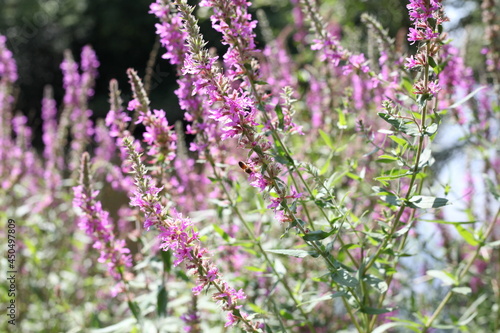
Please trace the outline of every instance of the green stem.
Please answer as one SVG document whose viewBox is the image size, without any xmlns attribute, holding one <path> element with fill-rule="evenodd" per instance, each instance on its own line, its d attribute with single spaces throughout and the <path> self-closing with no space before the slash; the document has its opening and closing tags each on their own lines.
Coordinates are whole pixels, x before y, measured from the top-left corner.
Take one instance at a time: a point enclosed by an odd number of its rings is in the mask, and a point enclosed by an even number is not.
<svg viewBox="0 0 500 333">
<path fill-rule="evenodd" d="M 215 162 L 212 157 L 208 154 L 206 154 L 208 160 L 213 170 L 214 175 L 219 182 L 221 182 L 221 186 L 226 196 L 230 203 L 231 207 L 242 223 L 247 231 L 248 236 L 252 239 L 254 245 L 256 245 L 260 252 L 278 280 L 283 286 L 301 314 L 304 317 L 311 332 L 316 332 L 314 327 L 308 319 L 308 317 L 300 305 L 299 301 L 296 298 L 292 290 L 286 281 L 279 273 L 275 268 L 274 264 L 268 256 L 261 243 L 255 236 L 253 231 L 237 207 L 236 203 L 232 199 L 230 194 L 223 182 L 222 178 L 219 174 L 216 167 Z"/>
<path fill-rule="evenodd" d="M 477 258 L 486 241 L 492 232 L 495 225 L 500 216 L 500 208 L 496 214 L 493 220 L 488 227 L 484 235 L 484 241 L 480 244 L 479 244 L 474 253 L 469 259 L 465 266 L 459 273 L 457 277 L 457 283 L 458 285 L 468 272 L 470 268 L 473 264 Z M 421 332 L 424 333 L 431 327 L 433 323 L 442 311 L 447 303 L 451 299 L 453 292 L 451 289 L 446 295 L 422 329 Z"/>
<path fill-rule="evenodd" d="M 406 203 L 410 198 L 412 194 L 412 188 L 415 183 L 417 176 L 419 172 L 419 165 L 421 156 L 423 149 L 425 139 L 424 132 L 425 125 L 427 112 L 427 104 L 426 102 L 422 109 L 422 118 L 420 126 L 420 135 L 418 143 L 412 175 L 406 196 L 404 201 L 401 205 L 399 210 L 396 215 L 394 222 L 388 235 L 377 249 L 376 253 L 374 254 L 369 262 L 365 267 L 365 271 L 368 271 L 378 258 L 383 249 L 385 248 L 400 224 L 400 219 L 406 207 Z M 429 65 L 427 64 L 424 68 L 424 86 L 427 87 L 428 85 L 429 73 Z M 429 45 L 427 45 L 427 50 L 429 50 Z"/>
</svg>

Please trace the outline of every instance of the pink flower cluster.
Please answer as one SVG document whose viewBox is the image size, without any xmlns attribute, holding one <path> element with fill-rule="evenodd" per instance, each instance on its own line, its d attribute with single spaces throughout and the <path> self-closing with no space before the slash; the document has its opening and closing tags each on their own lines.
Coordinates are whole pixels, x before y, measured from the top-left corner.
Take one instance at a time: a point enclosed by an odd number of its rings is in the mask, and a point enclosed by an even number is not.
<svg viewBox="0 0 500 333">
<path fill-rule="evenodd" d="M 18 76 L 17 71 L 17 66 L 12 56 L 12 53 L 5 45 L 7 41 L 6 37 L 0 34 L 0 77 L 1 79 L 9 82 L 13 82 L 17 81 Z"/>
<path fill-rule="evenodd" d="M 444 15 L 442 7 L 441 0 L 410 0 L 410 4 L 406 5 L 409 11 L 410 20 L 414 23 L 414 28 L 410 28 L 408 35 L 408 39 L 413 45 L 416 41 L 422 43 L 415 56 L 411 56 L 406 59 L 406 67 L 410 69 L 419 69 L 423 67 L 431 65 L 430 58 L 436 57 L 442 46 L 442 37 L 439 28 L 448 18 Z M 428 94 L 436 95 L 441 89 L 438 80 L 429 80 L 425 78 L 414 84 L 414 92 L 421 95 Z"/>
<path fill-rule="evenodd" d="M 160 247 L 165 251 L 171 251 L 175 258 L 174 267 L 184 262 L 188 270 L 197 278 L 196 285 L 192 290 L 195 295 L 199 294 L 206 288 L 213 286 L 217 290 L 212 297 L 221 305 L 223 310 L 228 312 L 225 327 L 233 325 L 239 321 L 243 321 L 245 329 L 252 332 L 259 332 L 258 326 L 247 320 L 247 314 L 240 310 L 241 306 L 238 301 L 246 297 L 241 289 L 237 291 L 228 285 L 226 281 L 222 279 L 217 267 L 206 258 L 209 251 L 201 246 L 198 233 L 194 229 L 193 224 L 190 219 L 184 217 L 173 208 L 167 213 L 167 208 L 163 206 L 158 195 L 162 189 L 155 186 L 151 177 L 146 174 L 146 167 L 142 164 L 140 156 L 135 150 L 131 141 L 126 139 L 124 143 L 129 153 L 129 158 L 133 165 L 137 189 L 134 196 L 131 200 L 131 205 L 138 207 L 146 216 L 145 228 L 156 227 L 159 231 Z"/>
<path fill-rule="evenodd" d="M 237 139 L 238 146 L 252 152 L 246 162 L 242 162 L 249 177 L 250 184 L 261 191 L 268 190 L 274 190 L 279 196 L 278 201 L 285 203 L 287 199 L 287 188 L 279 178 L 281 167 L 271 156 L 270 151 L 272 144 L 263 133 L 257 131 L 259 124 L 257 117 L 259 98 L 263 97 L 257 90 L 255 80 L 256 76 L 252 66 L 251 56 L 254 50 L 252 29 L 242 29 L 240 20 L 233 8 L 224 1 L 205 2 L 214 5 L 215 16 L 222 15 L 230 28 L 223 30 L 223 39 L 242 46 L 236 48 L 239 52 L 231 52 L 231 56 L 225 57 L 226 66 L 234 69 L 227 76 L 216 64 L 216 58 L 210 55 L 200 34 L 196 20 L 191 13 L 192 9 L 183 2 L 177 2 L 179 11 L 184 23 L 183 28 L 188 34 L 188 53 L 184 62 L 183 75 L 190 74 L 195 78 L 195 87 L 193 92 L 198 95 L 205 95 L 209 106 L 209 118 L 214 120 L 219 124 L 220 132 L 220 139 Z M 284 213 L 282 204 L 276 213 L 276 217 L 282 222 L 290 222 L 294 220 L 291 210 Z M 241 76 L 243 81 L 239 84 L 229 79 L 232 74 Z M 248 27 L 254 27 L 249 15 L 244 15 Z M 287 126 L 293 128 L 292 122 L 287 118 Z M 247 61 L 237 65 L 234 61 Z M 236 72 L 245 68 L 245 72 Z M 220 23 L 218 18 L 213 22 Z M 286 109 L 287 117 L 290 113 Z"/>
<path fill-rule="evenodd" d="M 202 0 L 199 5 L 202 7 L 212 7 L 215 12 L 211 16 L 212 27 L 223 35 L 222 42 L 229 47 L 223 58 L 226 66 L 226 70 L 225 75 L 232 79 L 236 79 L 249 71 L 245 68 L 245 64 L 250 64 L 251 59 L 260 51 L 256 49 L 255 38 L 256 36 L 254 30 L 257 25 L 257 21 L 252 20 L 252 16 L 248 13 L 248 8 L 252 3 L 245 0 Z"/>
<path fill-rule="evenodd" d="M 74 193 L 73 206 L 78 208 L 81 212 L 78 221 L 78 227 L 88 235 L 92 239 L 94 248 L 100 251 L 100 256 L 98 260 L 101 263 L 106 263 L 109 274 L 117 281 L 121 287 L 124 280 L 122 268 L 132 266 L 132 258 L 130 254 L 130 250 L 126 247 L 125 240 L 116 238 L 113 229 L 113 224 L 107 211 L 103 210 L 101 202 L 96 200 L 99 192 L 92 189 L 90 181 L 89 168 L 89 156 L 86 152 L 82 158 L 80 185 L 73 188 Z M 116 293 L 122 288 L 113 288 L 114 292 Z"/>
<path fill-rule="evenodd" d="M 135 124 L 143 124 L 146 130 L 143 136 L 143 141 L 147 143 L 147 154 L 153 158 L 152 163 L 167 161 L 171 161 L 175 158 L 177 137 L 173 129 L 174 126 L 169 125 L 165 111 L 161 110 L 155 110 L 151 111 L 149 107 L 150 102 L 141 80 L 133 69 L 128 69 L 127 71 L 130 81 L 134 98 L 129 103 L 128 110 L 136 112 L 137 118 Z"/>
</svg>

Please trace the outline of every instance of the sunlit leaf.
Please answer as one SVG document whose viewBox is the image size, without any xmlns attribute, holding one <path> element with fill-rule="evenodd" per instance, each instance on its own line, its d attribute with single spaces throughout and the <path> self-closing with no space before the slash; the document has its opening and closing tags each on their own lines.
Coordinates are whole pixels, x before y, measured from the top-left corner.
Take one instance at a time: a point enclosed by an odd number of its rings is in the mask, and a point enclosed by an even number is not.
<svg viewBox="0 0 500 333">
<path fill-rule="evenodd" d="M 300 258 L 303 258 L 309 255 L 313 255 L 313 251 L 298 250 L 280 249 L 270 249 L 264 251 L 271 253 L 278 254 Z"/>
<path fill-rule="evenodd" d="M 413 197 L 409 199 L 408 204 L 409 207 L 414 208 L 426 209 L 433 208 L 438 208 L 447 205 L 451 204 L 451 203 L 448 199 L 444 198 L 440 198 L 428 196 L 413 196 Z"/>
<path fill-rule="evenodd" d="M 392 162 L 398 161 L 399 158 L 394 156 L 386 155 L 381 155 L 377 158 L 377 162 L 384 163 L 394 163 Z"/>
<path fill-rule="evenodd" d="M 333 142 L 330 136 L 320 129 L 319 131 L 320 135 L 325 142 L 328 146 L 330 148 L 333 150 L 335 149 Z"/>
<path fill-rule="evenodd" d="M 441 270 L 428 270 L 426 273 L 427 275 L 438 279 L 442 281 L 444 285 L 457 285 L 458 281 L 456 277 L 452 274 Z"/>
<path fill-rule="evenodd" d="M 473 246 L 477 246 L 479 243 L 474 236 L 474 233 L 469 230 L 465 228 L 460 225 L 455 225 L 455 229 L 456 228 L 458 232 L 467 243 Z"/>
<path fill-rule="evenodd" d="M 499 240 L 485 244 L 486 247 L 493 248 L 499 248 L 500 246 L 500 240 Z"/>
<path fill-rule="evenodd" d="M 365 275 L 362 279 L 380 293 L 384 293 L 388 290 L 388 286 L 386 282 L 383 280 L 376 277 L 372 275 Z"/>
<path fill-rule="evenodd" d="M 213 224 L 213 229 L 227 242 L 229 242 L 230 238 L 230 237 L 219 225 L 215 224 Z"/>
<path fill-rule="evenodd" d="M 472 92 L 466 96 L 462 99 L 448 107 L 450 109 L 456 108 L 457 107 L 461 105 L 478 93 L 480 91 L 486 88 L 487 88 L 487 86 L 483 86 L 476 89 Z"/>
<path fill-rule="evenodd" d="M 382 333 L 387 331 L 392 328 L 397 327 L 404 327 L 409 329 L 415 332 L 421 332 L 417 323 L 394 322 L 389 322 L 391 323 L 386 323 L 379 326 L 372 331 L 372 333 Z"/>
<path fill-rule="evenodd" d="M 307 241 L 315 241 L 324 239 L 331 235 L 335 232 L 335 230 L 329 231 L 331 232 L 327 232 L 320 230 L 314 230 L 316 231 L 312 231 L 304 235 L 302 238 Z"/>
<path fill-rule="evenodd" d="M 471 288 L 467 287 L 454 287 L 456 288 L 452 288 L 452 291 L 459 294 L 468 295 L 472 292 Z"/>
<path fill-rule="evenodd" d="M 338 270 L 331 275 L 333 280 L 334 281 L 340 285 L 352 288 L 357 286 L 358 284 L 359 283 L 357 279 L 352 276 L 345 270 L 341 268 L 338 269 Z"/>
</svg>

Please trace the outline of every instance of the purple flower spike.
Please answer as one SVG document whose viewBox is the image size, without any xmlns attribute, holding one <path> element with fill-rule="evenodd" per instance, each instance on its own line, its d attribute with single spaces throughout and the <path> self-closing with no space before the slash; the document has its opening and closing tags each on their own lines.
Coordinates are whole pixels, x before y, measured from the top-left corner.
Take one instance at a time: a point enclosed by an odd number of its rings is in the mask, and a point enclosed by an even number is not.
<svg viewBox="0 0 500 333">
<path fill-rule="evenodd" d="M 242 290 L 237 291 L 229 286 L 222 278 L 217 267 L 207 259 L 208 250 L 202 247 L 198 234 L 195 230 L 191 220 L 184 217 L 174 209 L 167 210 L 162 204 L 159 195 L 162 189 L 156 186 L 147 174 L 146 168 L 141 161 L 140 155 L 136 152 L 130 139 L 125 139 L 124 143 L 129 155 L 129 159 L 133 165 L 135 181 L 137 188 L 131 202 L 131 206 L 137 206 L 145 215 L 146 220 L 145 224 L 146 228 L 156 227 L 159 231 L 158 237 L 161 243 L 160 247 L 165 251 L 171 251 L 175 259 L 173 264 L 177 266 L 184 262 L 188 271 L 196 277 L 196 286 L 192 289 L 193 295 L 198 295 L 206 288 L 213 286 L 217 291 L 213 294 L 213 298 L 226 311 L 231 314 L 225 326 L 235 325 L 239 320 L 248 332 L 260 332 L 258 325 L 247 319 L 247 315 L 240 310 L 241 306 L 238 302 L 246 297 Z"/>
<path fill-rule="evenodd" d="M 6 44 L 5 46 L 7 40 L 5 36 L 0 35 L 0 79 L 8 82 L 13 83 L 17 80 L 18 76 L 17 71 L 17 66 L 11 51 L 7 49 Z"/>
<path fill-rule="evenodd" d="M 124 281 L 121 271 L 123 267 L 132 267 L 132 258 L 130 254 L 130 250 L 125 246 L 125 241 L 115 237 L 112 223 L 109 217 L 109 213 L 103 210 L 101 203 L 95 200 L 99 192 L 92 189 L 91 180 L 89 172 L 89 157 L 88 153 L 84 153 L 82 157 L 80 184 L 73 188 L 74 193 L 73 206 L 79 210 L 80 214 L 78 222 L 78 227 L 86 233 L 90 237 L 93 242 L 93 247 L 101 252 L 98 262 L 106 263 L 107 269 L 110 275 L 121 285 Z"/>
</svg>

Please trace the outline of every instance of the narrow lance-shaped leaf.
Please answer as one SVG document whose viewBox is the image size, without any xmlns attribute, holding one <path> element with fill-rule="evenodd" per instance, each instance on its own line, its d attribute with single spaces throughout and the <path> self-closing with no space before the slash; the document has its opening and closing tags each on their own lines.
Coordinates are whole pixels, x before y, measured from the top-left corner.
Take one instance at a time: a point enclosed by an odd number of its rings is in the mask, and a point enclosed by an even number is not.
<svg viewBox="0 0 500 333">
<path fill-rule="evenodd" d="M 478 93 L 480 91 L 488 87 L 485 86 L 483 86 L 476 89 L 472 92 L 466 96 L 462 99 L 447 108 L 451 109 L 455 108 L 461 105 Z"/>
<path fill-rule="evenodd" d="M 280 249 L 268 249 L 270 250 L 266 250 L 266 252 L 284 255 L 289 256 L 291 256 L 299 258 L 303 258 L 309 255 L 315 254 L 311 251 L 300 250 Z"/>
<path fill-rule="evenodd" d="M 438 279 L 442 281 L 444 285 L 457 285 L 458 281 L 456 277 L 450 273 L 439 270 L 430 270 L 426 272 L 427 275 Z"/>
<path fill-rule="evenodd" d="M 451 203 L 448 199 L 444 198 L 440 198 L 428 196 L 415 196 L 411 198 L 410 198 L 407 204 L 409 207 L 414 208 L 426 209 L 433 208 L 438 208 L 447 205 L 451 204 Z"/>
</svg>

